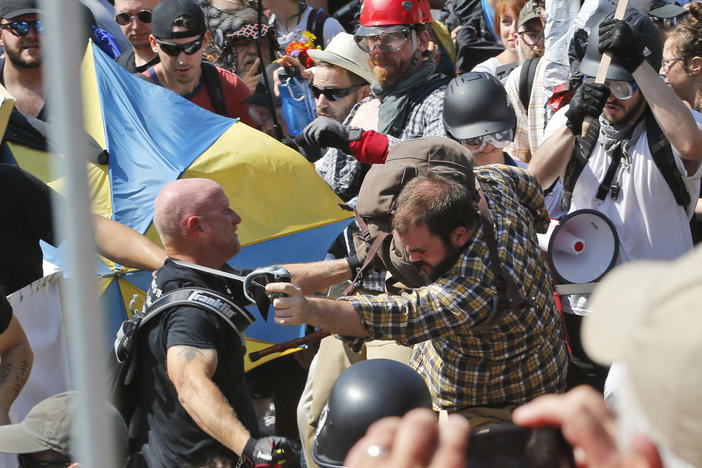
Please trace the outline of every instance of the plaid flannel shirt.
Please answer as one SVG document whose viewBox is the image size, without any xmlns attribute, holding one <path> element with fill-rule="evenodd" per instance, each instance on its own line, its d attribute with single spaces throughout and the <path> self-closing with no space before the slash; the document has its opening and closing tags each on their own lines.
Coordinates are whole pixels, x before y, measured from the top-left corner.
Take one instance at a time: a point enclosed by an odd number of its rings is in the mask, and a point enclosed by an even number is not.
<svg viewBox="0 0 702 468">
<path fill-rule="evenodd" d="M 341 298 L 350 302 L 359 314 L 370 339 L 387 339 L 414 346 L 411 364 L 425 379 L 432 394 L 435 409 L 457 410 L 470 406 L 494 406 L 524 403 L 542 394 L 563 391 L 565 384 L 567 356 L 563 341 L 560 317 L 554 303 L 550 279 L 535 233 L 545 231 L 549 222 L 544 206 L 542 190 L 537 180 L 524 170 L 502 165 L 479 167 L 475 173 L 481 183 L 495 226 L 499 256 L 504 271 L 512 277 L 524 304 L 512 310 L 504 309 L 495 324 L 481 328 L 481 324 L 490 314 L 493 302 L 498 299 L 482 221 L 453 266 L 434 283 L 401 295 L 358 296 Z"/>
</svg>

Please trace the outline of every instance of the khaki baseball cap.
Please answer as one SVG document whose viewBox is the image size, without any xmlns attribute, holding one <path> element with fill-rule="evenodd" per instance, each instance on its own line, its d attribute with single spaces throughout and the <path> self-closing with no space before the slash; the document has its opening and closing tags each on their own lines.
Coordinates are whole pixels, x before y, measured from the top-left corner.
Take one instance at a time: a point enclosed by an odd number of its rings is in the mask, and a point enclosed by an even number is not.
<svg viewBox="0 0 702 468">
<path fill-rule="evenodd" d="M 540 15 L 536 13 L 535 8 L 535 4 L 534 0 L 530 0 L 525 3 L 520 11 L 518 19 L 518 28 L 533 19 L 540 19 Z"/>
<path fill-rule="evenodd" d="M 357 75 L 369 83 L 374 82 L 374 76 L 370 68 L 368 61 L 368 54 L 359 48 L 354 39 L 353 35 L 341 32 L 332 39 L 324 50 L 311 49 L 306 52 L 313 61 L 318 62 L 323 61 L 347 70 Z"/>
<path fill-rule="evenodd" d="M 629 263 L 615 269 L 596 287 L 590 302 L 591 313 L 583 320 L 582 341 L 588 355 L 597 362 L 609 364 L 616 360 L 625 363 L 631 388 L 656 436 L 678 456 L 698 466 L 702 466 L 702 451 L 699 446 L 702 439 L 702 367 L 699 362 L 702 350 L 702 246 L 674 261 L 646 261 Z"/>
<path fill-rule="evenodd" d="M 71 427 L 73 420 L 73 413 L 79 401 L 78 392 L 65 392 L 50 397 L 37 403 L 20 423 L 0 426 L 0 453 L 24 454 L 52 450 L 72 459 Z M 117 453 L 121 455 L 123 461 L 126 457 L 128 440 L 126 425 L 116 409 L 110 405 L 109 410 L 110 422 L 115 429 L 115 437 L 117 437 Z"/>
</svg>

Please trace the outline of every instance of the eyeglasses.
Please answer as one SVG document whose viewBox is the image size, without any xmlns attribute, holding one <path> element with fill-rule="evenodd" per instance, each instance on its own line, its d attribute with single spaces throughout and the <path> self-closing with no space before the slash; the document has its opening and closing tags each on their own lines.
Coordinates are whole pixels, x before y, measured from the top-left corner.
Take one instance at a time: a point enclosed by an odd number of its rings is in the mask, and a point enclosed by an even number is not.
<svg viewBox="0 0 702 468">
<path fill-rule="evenodd" d="M 317 100 L 323 94 L 328 100 L 333 101 L 337 101 L 342 99 L 350 94 L 354 90 L 363 85 L 359 84 L 346 88 L 326 88 L 322 89 L 312 85 L 311 88 L 312 93 Z"/>
<path fill-rule="evenodd" d="M 677 61 L 682 61 L 685 59 L 681 58 L 676 58 L 678 57 L 675 58 L 663 59 L 661 64 L 661 68 L 662 68 L 664 72 L 668 72 L 673 63 Z"/>
<path fill-rule="evenodd" d="M 522 31 L 517 33 L 521 39 L 526 45 L 530 46 L 534 46 L 544 41 L 544 36 L 543 32 L 529 31 Z"/>
<path fill-rule="evenodd" d="M 361 36 L 354 36 L 354 39 L 360 49 L 367 53 L 372 52 L 376 47 L 380 47 L 383 50 L 389 52 L 397 52 L 403 47 L 413 31 L 411 28 L 406 28 L 400 31 L 384 33 L 384 34 Z"/>
<path fill-rule="evenodd" d="M 622 100 L 626 100 L 631 99 L 638 88 L 636 81 L 614 80 L 605 80 L 605 84 L 610 90 L 612 96 L 617 99 Z M 585 76 L 582 83 L 594 83 L 594 77 Z"/>
<path fill-rule="evenodd" d="M 44 461 L 38 460 L 26 454 L 19 454 L 18 457 L 19 468 L 45 468 L 62 467 L 66 467 L 71 465 L 71 461 L 67 459 L 63 458 L 61 460 L 51 461 Z"/>
<path fill-rule="evenodd" d="M 45 29 L 41 21 L 41 20 L 26 21 L 22 20 L 23 21 L 13 21 L 8 23 L 4 23 L 0 24 L 0 29 L 9 29 L 12 34 L 16 36 L 26 36 L 29 32 L 32 27 L 37 34 L 43 34 Z"/>
<path fill-rule="evenodd" d="M 133 19 L 136 18 L 143 23 L 151 23 L 152 19 L 152 11 L 148 10 L 140 10 L 136 15 L 132 16 L 125 12 L 117 14 L 115 17 L 115 20 L 119 25 L 124 26 L 130 24 Z"/>
<path fill-rule="evenodd" d="M 157 43 L 163 52 L 171 56 L 178 56 L 182 51 L 187 55 L 192 55 L 199 51 L 202 47 L 204 38 L 204 34 L 197 39 L 191 42 L 184 44 L 175 44 L 163 41 L 156 39 Z"/>
<path fill-rule="evenodd" d="M 502 148 L 509 145 L 513 139 L 513 129 L 508 129 L 502 131 L 477 137 L 459 140 L 464 146 L 478 146 L 478 148 L 473 150 L 473 152 L 478 153 L 482 152 L 488 144 L 492 144 L 496 148 Z"/>
</svg>

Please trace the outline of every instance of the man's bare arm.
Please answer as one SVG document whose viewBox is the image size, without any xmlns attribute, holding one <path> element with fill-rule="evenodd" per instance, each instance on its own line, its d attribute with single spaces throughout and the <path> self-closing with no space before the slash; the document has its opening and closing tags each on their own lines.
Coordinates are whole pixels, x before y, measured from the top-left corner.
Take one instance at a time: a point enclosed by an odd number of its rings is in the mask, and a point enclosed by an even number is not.
<svg viewBox="0 0 702 468">
<path fill-rule="evenodd" d="M 564 125 L 546 140 L 536 149 L 528 166 L 528 171 L 535 175 L 544 189 L 548 188 L 559 178 L 563 175 L 572 155 L 574 148 L 575 137 L 566 125 Z"/>
<path fill-rule="evenodd" d="M 24 386 L 29 376 L 33 361 L 33 353 L 26 336 L 18 320 L 13 316 L 8 327 L 0 336 L 0 425 L 10 423 L 8 415 L 10 407 Z"/>
<path fill-rule="evenodd" d="M 299 286 L 305 294 L 310 295 L 318 292 L 325 293 L 329 287 L 335 284 L 352 279 L 352 273 L 347 261 L 343 259 L 336 260 L 296 264 L 288 264 L 283 266 L 291 273 L 293 283 Z"/>
<path fill-rule="evenodd" d="M 95 232 L 97 247 L 104 256 L 122 265 L 134 268 L 153 271 L 162 266 L 166 258 L 166 254 L 163 249 L 136 231 L 116 221 L 98 215 L 94 215 Z"/>
<path fill-rule="evenodd" d="M 238 419 L 235 412 L 219 389 L 211 379 L 217 367 L 217 352 L 212 349 L 203 349 L 182 345 L 168 347 L 166 359 L 168 375 L 175 387 L 180 402 L 198 426 L 209 435 L 238 454 L 241 455 L 250 436 L 249 432 Z"/>
</svg>

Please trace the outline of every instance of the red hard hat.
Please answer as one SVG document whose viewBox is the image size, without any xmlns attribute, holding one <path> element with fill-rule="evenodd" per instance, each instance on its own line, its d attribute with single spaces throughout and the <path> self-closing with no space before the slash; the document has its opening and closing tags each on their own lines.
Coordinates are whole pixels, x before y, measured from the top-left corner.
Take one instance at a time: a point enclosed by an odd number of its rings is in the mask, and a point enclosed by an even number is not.
<svg viewBox="0 0 702 468">
<path fill-rule="evenodd" d="M 431 9 L 428 0 L 363 0 L 359 24 L 366 27 L 396 25 L 402 25 L 423 24 L 431 22 Z"/>
</svg>

